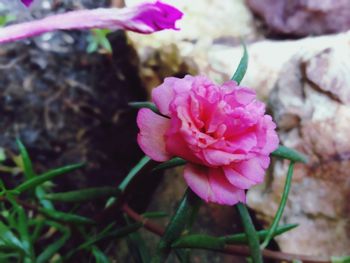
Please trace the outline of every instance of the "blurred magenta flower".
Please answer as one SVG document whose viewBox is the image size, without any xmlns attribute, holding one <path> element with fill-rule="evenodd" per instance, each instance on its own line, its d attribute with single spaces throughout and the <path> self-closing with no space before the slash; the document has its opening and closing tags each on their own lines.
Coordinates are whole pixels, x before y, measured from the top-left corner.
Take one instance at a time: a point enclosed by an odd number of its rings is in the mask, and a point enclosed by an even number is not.
<svg viewBox="0 0 350 263">
<path fill-rule="evenodd" d="M 21 0 L 22 3 L 28 7 L 29 6 L 32 4 L 33 0 Z"/>
<path fill-rule="evenodd" d="M 256 99 L 255 91 L 237 85 L 236 81 L 229 81 L 221 85 L 216 85 L 204 76 L 187 76 L 181 79 L 171 77 L 166 79 L 163 84 L 153 90 L 152 99 L 162 114 L 170 118 L 161 116 L 148 109 L 141 109 L 138 114 L 137 121 L 139 129 L 138 142 L 143 151 L 154 160 L 161 162 L 166 161 L 173 157 L 178 156 L 188 161 L 184 171 L 184 177 L 189 187 L 199 196 L 207 202 L 229 205 L 233 205 L 239 202 L 245 202 L 245 190 L 263 181 L 264 175 L 270 161 L 269 154 L 277 148 L 279 141 L 275 130 L 276 126 L 270 115 L 265 115 L 265 105 Z"/>
<path fill-rule="evenodd" d="M 43 19 L 12 25 L 6 27 L 0 28 L 0 43 L 4 43 L 26 38 L 57 30 L 82 29 L 90 29 L 94 28 L 103 29 L 121 29 L 128 30 L 140 33 L 147 34 L 166 29 L 173 29 L 178 30 L 175 26 L 176 21 L 182 18 L 182 12 L 170 5 L 158 1 L 154 3 L 145 3 L 132 7 L 128 7 L 120 9 L 116 8 L 103 8 L 88 10 L 73 11 L 62 14 L 53 15 Z"/>
</svg>

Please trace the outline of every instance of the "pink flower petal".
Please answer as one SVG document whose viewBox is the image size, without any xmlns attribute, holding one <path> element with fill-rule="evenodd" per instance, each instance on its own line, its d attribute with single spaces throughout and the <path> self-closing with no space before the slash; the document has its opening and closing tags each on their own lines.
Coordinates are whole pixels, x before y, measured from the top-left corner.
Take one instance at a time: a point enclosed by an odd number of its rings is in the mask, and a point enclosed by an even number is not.
<svg viewBox="0 0 350 263">
<path fill-rule="evenodd" d="M 154 102 L 161 113 L 168 116 L 170 115 L 169 108 L 170 103 L 174 98 L 174 92 L 173 87 L 174 83 L 176 83 L 177 79 L 175 78 L 169 77 L 164 80 L 163 84 L 152 90 L 152 101 Z"/>
<path fill-rule="evenodd" d="M 21 0 L 21 1 L 24 5 L 28 7 L 32 4 L 33 0 Z"/>
<path fill-rule="evenodd" d="M 229 182 L 234 186 L 240 189 L 248 189 L 253 186 L 257 184 L 255 181 L 249 179 L 230 167 L 224 167 L 223 170 L 226 177 Z"/>
<path fill-rule="evenodd" d="M 263 167 L 262 162 L 266 161 L 266 159 L 261 160 L 257 157 L 244 161 L 237 162 L 230 165 L 231 168 L 236 171 L 243 176 L 251 181 L 255 182 L 255 184 L 263 182 L 265 173 L 265 169 Z"/>
<path fill-rule="evenodd" d="M 176 99 L 182 101 L 188 97 L 188 93 L 192 86 L 193 77 L 188 75 L 181 79 L 171 77 L 165 78 L 163 84 L 152 90 L 152 100 L 156 105 L 162 114 L 169 116 L 170 114 L 170 103 Z"/>
<path fill-rule="evenodd" d="M 226 205 L 234 205 L 238 203 L 239 202 L 245 203 L 246 199 L 244 190 L 238 188 L 232 185 L 226 178 L 223 173 L 221 169 L 211 169 L 210 171 L 209 182 L 214 193 L 216 198 L 215 203 Z"/>
<path fill-rule="evenodd" d="M 166 29 L 176 29 L 175 22 L 182 17 L 182 12 L 171 6 L 158 1 L 155 3 L 149 3 L 143 4 L 133 7 L 129 7 L 120 9 L 116 8 L 103 8 L 88 10 L 73 11 L 62 14 L 53 15 L 43 19 L 31 21 L 0 28 L 0 43 L 4 43 L 26 38 L 57 30 L 84 29 L 101 28 L 130 30 L 135 32 L 147 34 Z"/>
<path fill-rule="evenodd" d="M 170 5 L 158 1 L 154 4 L 149 3 L 143 4 L 138 7 L 140 9 L 139 14 L 134 17 L 133 20 L 146 25 L 153 30 L 151 32 L 159 31 L 165 29 L 172 29 L 179 30 L 175 26 L 176 21 L 182 18 L 183 14 L 182 12 Z M 135 29 L 136 32 L 145 33 L 140 31 L 136 28 Z"/>
<path fill-rule="evenodd" d="M 188 145 L 180 134 L 176 133 L 177 134 L 173 134 L 170 136 L 166 135 L 166 149 L 171 155 L 180 157 L 188 161 L 196 163 L 200 163 L 200 159 L 197 158 L 190 149 Z"/>
<path fill-rule="evenodd" d="M 204 149 L 203 152 L 205 160 L 207 161 L 209 165 L 214 166 L 221 166 L 228 165 L 232 162 L 236 160 L 244 159 L 246 155 L 242 154 L 233 154 L 225 151 L 214 149 L 209 149 L 211 148 L 207 149 Z"/>
<path fill-rule="evenodd" d="M 279 139 L 275 130 L 276 126 L 274 122 L 272 120 L 271 116 L 267 115 L 265 115 L 264 118 L 265 123 L 267 126 L 266 137 L 266 141 L 265 145 L 261 151 L 262 154 L 269 154 L 275 150 L 276 150 L 279 144 Z"/>
<path fill-rule="evenodd" d="M 222 169 L 209 168 L 202 166 L 190 164 L 187 164 L 184 171 L 184 177 L 188 185 L 191 189 L 194 192 L 201 198 L 207 202 L 210 202 L 227 205 L 233 205 L 239 202 L 245 202 L 245 195 L 244 190 L 239 189 L 231 185 L 227 180 L 223 174 Z"/>
<path fill-rule="evenodd" d="M 137 122 L 140 132 L 138 135 L 138 143 L 143 151 L 151 158 L 156 161 L 162 162 L 170 159 L 172 157 L 167 152 L 165 146 L 164 136 L 169 127 L 170 120 L 155 113 L 149 109 L 141 109 L 138 113 Z"/>
<path fill-rule="evenodd" d="M 215 197 L 210 185 L 209 181 L 208 170 L 210 170 L 206 167 L 192 164 L 187 164 L 185 167 L 184 172 L 184 176 L 185 180 L 190 188 L 194 192 L 201 198 L 206 202 L 210 202 L 215 199 Z"/>
</svg>

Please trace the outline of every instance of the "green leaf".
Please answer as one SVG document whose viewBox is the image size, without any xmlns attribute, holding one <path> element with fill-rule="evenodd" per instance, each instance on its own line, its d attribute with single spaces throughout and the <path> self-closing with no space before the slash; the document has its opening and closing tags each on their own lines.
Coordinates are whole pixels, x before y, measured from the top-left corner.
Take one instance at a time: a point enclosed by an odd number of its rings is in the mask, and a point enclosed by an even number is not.
<svg viewBox="0 0 350 263">
<path fill-rule="evenodd" d="M 98 43 L 93 41 L 92 41 L 88 44 L 87 49 L 87 53 L 93 53 L 97 51 L 98 49 Z"/>
<path fill-rule="evenodd" d="M 16 235 L 2 222 L 0 220 L 0 246 L 13 248 L 14 249 L 21 253 L 25 253 L 25 249 L 23 245 Z"/>
<path fill-rule="evenodd" d="M 16 20 L 16 16 L 15 16 L 11 14 L 7 14 L 9 15 L 4 15 L 0 16 L 0 27 L 2 27 L 8 24 L 8 23 Z"/>
<path fill-rule="evenodd" d="M 23 164 L 23 171 L 27 180 L 32 178 L 35 177 L 35 173 L 33 169 L 32 162 L 30 158 L 27 150 L 23 143 L 22 143 L 20 139 L 18 139 L 16 140 L 18 148 L 19 149 Z"/>
<path fill-rule="evenodd" d="M 33 245 L 31 241 L 32 241 L 29 235 L 28 225 L 28 221 L 27 216 L 23 207 L 18 204 L 14 197 L 10 194 L 8 194 L 7 197 L 8 200 L 12 205 L 14 209 L 17 216 L 16 221 L 16 229 L 18 232 L 20 236 L 21 243 L 24 250 L 29 258 L 33 259 Z"/>
<path fill-rule="evenodd" d="M 98 263 L 110 263 L 109 259 L 108 258 L 98 247 L 94 246 L 92 248 L 92 254 L 93 254 L 95 258 L 95 262 Z"/>
<path fill-rule="evenodd" d="M 18 253 L 15 252 L 14 254 L 11 249 L 12 248 L 8 249 L 4 247 L 1 247 L 1 244 L 0 246 L 0 252 L 4 252 L 5 253 L 0 253 L 0 262 L 20 262 Z"/>
<path fill-rule="evenodd" d="M 248 238 L 248 243 L 250 251 L 251 257 L 253 263 L 263 263 L 262 254 L 259 245 L 259 239 L 256 231 L 250 216 L 248 210 L 244 204 L 240 203 L 239 202 L 236 206 L 240 215 L 243 226 L 246 234 Z"/>
<path fill-rule="evenodd" d="M 247 244 L 248 239 L 246 233 L 241 233 L 237 234 L 220 237 L 215 237 L 208 235 L 202 234 L 198 234 L 188 235 L 181 237 L 175 241 L 172 245 L 173 248 L 195 248 L 208 249 L 219 250 L 223 248 L 227 244 Z M 275 236 L 282 234 L 298 226 L 297 224 L 289 224 L 282 226 L 278 227 L 274 235 Z M 268 230 L 262 230 L 257 232 L 259 240 L 264 240 L 268 233 Z"/>
<path fill-rule="evenodd" d="M 271 155 L 279 158 L 287 159 L 291 161 L 298 162 L 307 163 L 307 161 L 308 161 L 306 156 L 294 150 L 284 146 L 280 145 L 277 150 L 273 151 Z"/>
<path fill-rule="evenodd" d="M 48 217 L 54 220 L 56 220 L 60 222 L 70 223 L 77 224 L 94 224 L 96 223 L 92 220 L 88 218 L 81 216 L 77 215 L 49 209 L 43 208 L 39 208 L 39 212 Z"/>
<path fill-rule="evenodd" d="M 67 257 L 66 260 L 76 253 L 78 251 L 83 249 L 87 249 L 91 247 L 97 243 L 98 242 L 102 240 L 110 238 L 113 239 L 124 237 L 130 234 L 131 233 L 136 231 L 142 227 L 144 225 L 141 223 L 134 223 L 134 224 L 112 231 L 111 232 L 111 228 L 115 225 L 110 225 L 107 227 L 100 233 L 95 236 L 93 236 L 83 243 L 78 247 L 71 251 L 70 252 Z"/>
<path fill-rule="evenodd" d="M 174 157 L 176 158 L 173 158 L 168 161 L 162 163 L 158 165 L 152 170 L 153 172 L 158 171 L 175 167 L 185 165 L 187 162 L 183 159 L 178 157 Z"/>
<path fill-rule="evenodd" d="M 148 156 L 144 156 L 135 167 L 132 168 L 125 178 L 120 184 L 118 187 L 119 191 L 123 193 L 129 184 L 139 173 L 147 164 L 151 162 L 151 160 Z"/>
<path fill-rule="evenodd" d="M 46 192 L 43 188 L 44 187 L 39 186 L 35 188 L 35 192 L 36 196 L 40 202 L 43 207 L 45 208 L 54 210 L 54 207 L 51 201 L 47 200 L 45 200 Z"/>
<path fill-rule="evenodd" d="M 6 156 L 5 149 L 1 147 L 0 148 L 0 162 L 2 162 L 6 160 Z"/>
<path fill-rule="evenodd" d="M 102 47 L 107 53 L 111 54 L 112 52 L 112 47 L 107 37 L 107 35 L 112 31 L 108 29 L 93 29 L 92 28 L 90 37 L 88 39 L 89 44 L 88 45 L 87 52 L 90 53 L 97 51 L 99 47 Z"/>
<path fill-rule="evenodd" d="M 147 108 L 160 115 L 162 115 L 159 111 L 154 103 L 145 101 L 143 102 L 130 102 L 127 104 L 131 107 L 136 109 Z"/>
<path fill-rule="evenodd" d="M 238 67 L 235 72 L 232 78 L 232 80 L 236 81 L 238 85 L 240 83 L 244 77 L 247 70 L 248 64 L 248 54 L 246 46 L 242 41 L 243 48 L 244 50 L 243 55 L 238 66 Z"/>
<path fill-rule="evenodd" d="M 20 235 L 21 241 L 22 244 L 25 250 L 29 255 L 31 258 L 33 255 L 33 249 L 31 241 L 29 234 L 27 217 L 23 208 L 22 207 L 18 207 L 18 231 Z"/>
<path fill-rule="evenodd" d="M 127 242 L 130 249 L 129 249 L 135 260 L 135 262 L 144 263 L 149 263 L 151 259 L 149 252 L 149 251 L 144 240 L 141 236 L 137 231 L 130 233 L 127 238 Z M 124 216 L 126 221 L 128 225 L 131 225 L 130 220 L 127 216 Z"/>
<path fill-rule="evenodd" d="M 247 244 L 248 238 L 247 240 L 247 235 L 244 233 L 240 233 L 238 234 L 230 235 L 222 237 L 219 237 L 227 244 Z M 274 233 L 274 237 L 278 235 L 280 235 L 297 227 L 299 225 L 297 224 L 285 224 L 287 225 L 279 226 Z M 262 230 L 257 232 L 259 240 L 259 241 L 263 241 L 266 237 L 269 231 L 270 230 Z"/>
<path fill-rule="evenodd" d="M 49 222 L 49 226 L 50 225 L 56 228 L 61 232 L 62 232 L 62 236 L 54 242 L 46 247 L 42 253 L 37 257 L 36 263 L 41 263 L 50 262 L 50 259 L 64 246 L 71 235 L 69 228 L 67 228 L 61 225 L 54 222 Z"/>
<path fill-rule="evenodd" d="M 142 217 L 151 219 L 158 218 L 168 217 L 169 216 L 166 212 L 160 211 L 156 212 L 146 212 L 142 214 Z"/>
<path fill-rule="evenodd" d="M 31 235 L 32 244 L 33 243 L 34 243 L 38 240 L 40 236 L 46 221 L 48 220 L 46 219 L 40 218 L 42 219 L 34 220 L 30 221 L 34 223 L 34 229 Z"/>
<path fill-rule="evenodd" d="M 108 198 L 112 196 L 116 196 L 120 191 L 114 187 L 101 187 L 97 188 L 91 188 L 80 190 L 61 193 L 57 193 L 49 194 L 45 195 L 45 198 L 52 201 L 69 202 L 75 202 L 73 203 L 84 202 L 94 200 L 102 198 Z"/>
<path fill-rule="evenodd" d="M 173 248 L 194 248 L 213 249 L 223 249 L 225 245 L 225 241 L 219 238 L 207 235 L 199 234 L 192 234 L 194 235 L 190 235 L 182 237 L 175 241 L 172 245 Z"/>
<path fill-rule="evenodd" d="M 331 263 L 350 263 L 350 256 L 344 256 L 340 257 L 332 257 L 331 259 Z"/>
<path fill-rule="evenodd" d="M 55 169 L 38 176 L 26 181 L 14 189 L 15 192 L 21 193 L 28 190 L 32 189 L 46 182 L 51 180 L 60 175 L 62 175 L 83 167 L 84 166 L 83 162 L 78 164 L 69 165 L 59 168 Z"/>
<path fill-rule="evenodd" d="M 132 254 L 135 259 L 135 262 L 146 263 L 150 262 L 151 259 L 149 251 L 144 241 L 141 236 L 138 232 L 134 232 L 128 235 L 128 246 L 133 249 Z"/>
<path fill-rule="evenodd" d="M 100 40 L 100 44 L 102 48 L 110 54 L 112 53 L 112 47 L 108 39 L 107 38 L 103 38 Z"/>
<path fill-rule="evenodd" d="M 163 236 L 158 244 L 157 253 L 152 259 L 151 263 L 157 263 L 164 262 L 168 256 L 171 250 L 171 244 L 180 237 L 184 230 L 188 229 L 192 224 L 202 202 L 202 200 L 194 193 L 188 188 L 175 214 L 171 219 L 167 227 Z"/>
<path fill-rule="evenodd" d="M 293 173 L 295 163 L 292 161 L 289 166 L 287 175 L 284 188 L 280 204 L 274 218 L 268 233 L 261 247 L 264 248 L 267 246 L 273 237 L 283 213 L 288 197 L 291 186 Z"/>
</svg>

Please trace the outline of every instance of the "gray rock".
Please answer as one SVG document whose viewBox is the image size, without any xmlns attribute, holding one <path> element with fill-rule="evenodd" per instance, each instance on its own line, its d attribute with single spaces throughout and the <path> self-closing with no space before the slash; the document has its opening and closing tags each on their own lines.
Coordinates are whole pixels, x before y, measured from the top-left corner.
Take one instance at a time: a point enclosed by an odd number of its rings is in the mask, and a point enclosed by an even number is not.
<svg viewBox="0 0 350 263">
<path fill-rule="evenodd" d="M 350 167 L 350 145 L 349 141 L 350 127 L 349 73 L 350 65 L 350 55 L 348 46 L 343 48 L 339 46 L 335 48 L 327 48 L 314 54 L 300 53 L 292 58 L 281 70 L 277 83 L 270 96 L 270 102 L 273 114 L 278 125 L 281 143 L 305 153 L 309 158 L 308 165 L 296 165 L 291 191 L 283 219 L 281 223 L 296 223 L 301 224 L 298 228 L 277 238 L 282 251 L 296 253 L 329 256 L 350 254 L 350 236 L 348 216 L 350 209 L 348 199 L 350 195 L 350 178 L 348 174 Z M 258 212 L 261 219 L 270 224 L 280 201 L 289 162 L 277 160 L 273 163 L 271 175 L 267 176 L 265 184 L 248 192 L 248 204 Z"/>
<path fill-rule="evenodd" d="M 350 28 L 350 2 L 347 0 L 339 0 L 335 1 L 331 0 L 324 0 L 322 1 L 314 0 L 247 0 L 247 2 L 250 7 L 258 16 L 262 17 L 268 28 L 273 34 L 302 36 L 311 35 L 317 35 L 333 33 L 344 31 Z"/>
</svg>

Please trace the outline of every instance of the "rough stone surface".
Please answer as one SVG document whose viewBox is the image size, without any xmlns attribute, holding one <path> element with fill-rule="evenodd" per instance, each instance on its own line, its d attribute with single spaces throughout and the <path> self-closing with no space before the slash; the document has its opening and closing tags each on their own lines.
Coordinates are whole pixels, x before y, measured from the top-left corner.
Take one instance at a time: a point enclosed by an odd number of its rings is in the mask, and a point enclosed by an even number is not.
<svg viewBox="0 0 350 263">
<path fill-rule="evenodd" d="M 317 35 L 335 33 L 348 30 L 350 27 L 350 4 L 348 0 L 321 0 L 323 1 L 315 0 L 246 0 L 251 9 L 263 19 L 269 29 L 270 33 L 280 35 L 292 35 L 296 36 Z"/>
<path fill-rule="evenodd" d="M 256 90 L 261 99 L 266 100 L 274 87 L 284 64 L 288 62 L 296 53 L 303 53 L 309 56 L 329 47 L 339 47 L 343 46 L 347 48 L 347 44 L 350 40 L 350 32 L 329 36 L 310 37 L 299 40 L 278 41 L 264 40 L 248 45 L 249 61 L 248 70 L 242 82 L 242 85 L 250 87 Z M 242 48 L 237 46 L 227 45 L 221 45 L 216 48 L 215 52 L 212 53 L 207 63 L 211 65 L 210 75 L 212 76 L 217 72 L 221 73 L 214 76 L 220 76 L 213 79 L 224 79 L 224 76 L 229 77 L 234 68 L 239 62 L 242 52 Z"/>
<path fill-rule="evenodd" d="M 170 75 L 181 76 L 189 72 L 198 72 L 209 76 L 219 82 L 229 79 L 238 63 L 243 50 L 239 45 L 238 36 L 243 36 L 247 39 L 250 62 L 247 73 L 242 84 L 256 89 L 261 99 L 268 99 L 271 91 L 277 85 L 271 98 L 275 104 L 273 112 L 280 128 L 281 143 L 297 149 L 311 156 L 309 166 L 296 166 L 291 196 L 283 223 L 300 223 L 299 228 L 278 238 L 278 244 L 283 251 L 301 254 L 328 255 L 340 255 L 349 254 L 349 246 L 347 214 L 350 209 L 346 202 L 349 197 L 349 192 L 346 188 L 349 184 L 346 174 L 350 164 L 347 160 L 349 154 L 347 136 L 349 132 L 347 125 L 350 114 L 348 107 L 349 94 L 346 83 L 350 84 L 348 77 L 350 32 L 332 36 L 312 37 L 300 40 L 282 41 L 267 40 L 251 43 L 262 38 L 261 34 L 256 28 L 253 20 L 243 1 L 221 1 L 231 6 L 224 8 L 225 12 L 232 9 L 235 4 L 241 7 L 237 13 L 230 11 L 233 17 L 240 12 L 250 21 L 235 32 L 226 33 L 228 20 L 221 20 L 225 27 L 222 31 L 220 26 L 212 30 L 197 25 L 207 17 L 207 11 L 200 8 L 195 12 L 186 12 L 190 18 L 185 18 L 179 25 L 185 30 L 178 32 L 169 31 L 141 38 L 132 34 L 128 34 L 139 53 L 142 63 L 141 72 L 144 82 L 149 89 L 159 84 L 163 78 Z M 260 218 L 268 225 L 271 221 L 280 200 L 288 163 L 276 162 L 272 166 L 273 175 L 266 177 L 266 185 L 248 192 L 249 205 L 256 210 Z M 161 184 L 149 209 L 167 211 L 171 214 L 182 194 L 185 187 L 181 175 L 168 174 Z M 221 231 L 215 230 L 213 225 L 222 227 L 220 220 L 234 218 L 228 210 L 219 215 L 209 209 L 203 210 L 196 230 L 218 235 L 229 232 L 235 229 L 230 223 Z M 185 1 L 174 1 L 175 4 L 190 9 L 193 3 L 186 5 Z M 220 1 L 207 1 L 212 3 L 211 10 L 215 10 L 214 5 L 220 6 Z M 186 23 L 193 24 L 194 31 L 187 28 Z M 149 243 L 154 242 L 154 236 L 149 236 Z M 212 260 L 230 260 L 219 257 Z M 128 0 L 127 5 L 138 1 Z M 199 262 L 205 262 L 203 258 L 199 257 Z M 206 218 L 207 222 L 201 222 L 202 218 Z M 224 17 L 220 14 L 217 19 Z"/>
<path fill-rule="evenodd" d="M 252 14 L 245 4 L 244 0 L 222 0 L 218 1 L 208 0 L 196 0 L 192 1 L 178 0 L 171 1 L 167 0 L 162 2 L 168 2 L 177 7 L 185 13 L 184 17 L 178 24 L 180 31 L 165 31 L 147 36 L 142 36 L 131 33 L 127 33 L 134 44 L 140 56 L 142 65 L 141 70 L 141 75 L 149 90 L 160 83 L 165 76 L 182 76 L 187 73 L 193 74 L 197 72 L 208 75 L 213 79 L 219 82 L 230 78 L 239 60 L 240 53 L 237 58 L 231 57 L 231 63 L 224 69 L 217 70 L 220 65 L 215 65 L 215 60 L 217 53 L 224 49 L 240 45 L 240 36 L 248 42 L 254 41 L 263 37 L 257 28 Z M 125 4 L 130 5 L 142 2 L 141 0 L 127 0 Z M 210 9 L 210 15 L 207 13 Z"/>
<path fill-rule="evenodd" d="M 228 235 L 230 233 L 242 232 L 243 230 L 239 223 L 239 217 L 234 209 L 228 206 L 224 206 L 203 204 L 200 209 L 199 213 L 193 226 L 193 233 L 200 233 L 218 236 Z M 148 208 L 149 211 L 164 211 L 170 215 L 173 215 L 187 187 L 183 177 L 183 168 L 180 167 L 175 169 L 169 170 L 164 174 L 164 179 L 160 184 Z M 227 263 L 232 262 L 241 263 L 246 262 L 244 258 L 202 250 L 193 250 L 191 253 L 191 262 L 198 263 Z M 155 250 L 158 240 L 154 238 L 154 235 L 144 231 L 143 235 L 146 239 L 148 245 Z M 170 217 L 159 219 L 158 222 L 165 226 L 168 222 Z M 170 256 L 169 263 L 173 263 L 178 262 L 174 254 Z"/>
<path fill-rule="evenodd" d="M 350 179 L 349 175 L 350 163 L 350 146 L 349 142 L 350 126 L 350 80 L 349 76 L 350 62 L 349 41 L 344 37 L 342 41 L 338 41 L 336 46 L 317 51 L 313 50 L 299 52 L 281 70 L 275 87 L 270 96 L 270 102 L 273 114 L 279 128 L 281 143 L 305 153 L 309 158 L 309 164 L 296 166 L 291 192 L 282 223 L 296 223 L 301 224 L 298 228 L 277 238 L 278 242 L 282 250 L 288 252 L 327 256 L 336 255 L 345 255 L 350 253 L 350 232 L 349 215 Z M 267 223 L 271 222 L 280 200 L 288 167 L 288 162 L 282 161 L 277 161 L 273 164 L 271 175 L 266 177 L 266 184 L 249 191 L 248 198 L 249 205 L 259 213 L 259 217 Z"/>
</svg>

